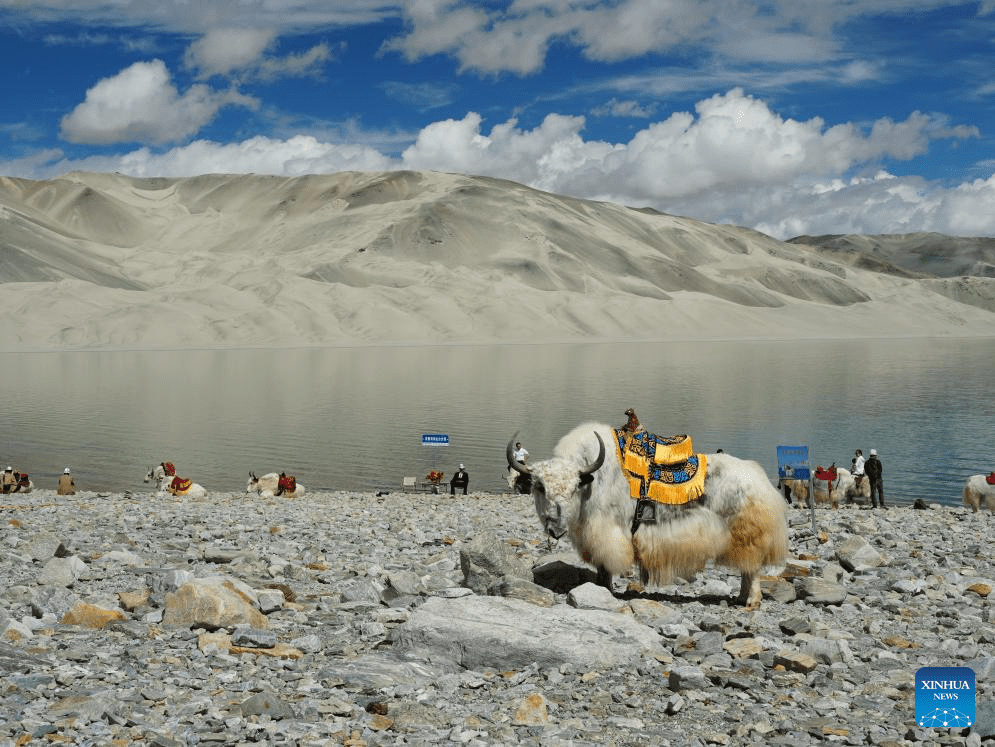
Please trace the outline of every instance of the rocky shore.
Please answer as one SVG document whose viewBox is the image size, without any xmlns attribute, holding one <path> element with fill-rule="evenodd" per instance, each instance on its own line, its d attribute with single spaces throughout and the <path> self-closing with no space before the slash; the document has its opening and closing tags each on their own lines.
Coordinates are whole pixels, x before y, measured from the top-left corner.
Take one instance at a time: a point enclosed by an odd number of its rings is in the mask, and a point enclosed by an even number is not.
<svg viewBox="0 0 995 747">
<path fill-rule="evenodd" d="M 564 540 L 553 548 L 540 535 L 530 498 L 523 496 L 327 492 L 292 501 L 223 493 L 194 501 L 137 494 L 56 496 L 48 490 L 0 499 L 0 745 L 53 744 L 94 745 L 516 745 L 978 745 L 995 741 L 995 629 L 991 607 L 994 516 L 957 507 L 819 510 L 814 529 L 807 510 L 790 511 L 791 560 L 765 578 L 763 607 L 751 613 L 733 604 L 739 578 L 713 569 L 680 586 L 640 589 L 633 579 L 617 579 L 614 594 L 600 588 Z M 978 719 L 971 728 L 923 728 L 914 722 L 915 673 L 923 666 L 971 667 L 976 673 Z"/>
</svg>

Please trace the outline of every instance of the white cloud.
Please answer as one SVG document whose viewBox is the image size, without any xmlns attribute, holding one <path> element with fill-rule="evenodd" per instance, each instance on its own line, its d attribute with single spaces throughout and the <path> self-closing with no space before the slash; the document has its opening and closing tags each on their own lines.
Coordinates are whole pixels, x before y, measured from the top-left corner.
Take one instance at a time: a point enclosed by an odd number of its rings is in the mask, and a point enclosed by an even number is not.
<svg viewBox="0 0 995 747">
<path fill-rule="evenodd" d="M 235 0 L 211 0 L 207 2 L 192 2 L 188 0 L 0 0 L 0 7 L 13 23 L 77 23 L 92 27 L 151 27 L 163 33 L 200 34 L 206 29 L 230 26 L 233 18 L 245 28 L 277 28 L 282 33 L 297 33 L 303 30 L 374 23 L 399 16 L 398 0 Z"/>
<path fill-rule="evenodd" d="M 214 117 L 220 108 L 229 105 L 257 107 L 256 100 L 233 91 L 218 92 L 205 85 L 195 85 L 181 95 L 172 82 L 165 64 L 159 60 L 134 64 L 115 75 L 100 81 L 87 91 L 85 100 L 61 120 L 61 136 L 72 143 L 105 144 L 124 142 L 146 142 L 157 144 L 181 141 L 194 134 Z"/>
<path fill-rule="evenodd" d="M 849 123 L 828 128 L 822 120 L 799 121 L 780 117 L 762 101 L 735 90 L 700 101 L 693 112 L 677 112 L 640 130 L 626 143 L 613 143 L 583 138 L 584 118 L 551 114 L 533 129 L 523 129 L 514 118 L 484 129 L 482 116 L 472 112 L 462 118 L 437 121 L 423 128 L 398 159 L 385 154 L 381 146 L 361 145 L 361 132 L 342 144 L 303 135 L 282 139 L 259 137 L 232 144 L 199 141 L 157 153 L 145 148 L 121 155 L 70 161 L 51 153 L 50 158 L 0 163 L 0 172 L 47 176 L 73 169 L 119 171 L 130 174 L 182 176 L 217 171 L 294 175 L 351 170 L 430 169 L 502 177 L 558 193 L 641 206 L 715 222 L 749 226 L 784 239 L 799 234 L 934 231 L 958 235 L 995 235 L 995 177 L 951 187 L 914 177 L 898 177 L 881 170 L 877 164 L 887 159 L 906 159 L 925 153 L 935 138 L 978 136 L 975 128 L 951 128 L 944 119 L 916 112 L 900 122 L 882 119 L 865 128 Z"/>
<path fill-rule="evenodd" d="M 288 77 L 321 77 L 323 64 L 332 58 L 331 47 L 326 43 L 321 43 L 299 54 L 289 54 L 283 57 L 264 58 L 259 64 L 257 72 L 258 77 L 264 80 L 272 80 Z"/>
<path fill-rule="evenodd" d="M 554 42 L 576 46 L 588 59 L 611 62 L 657 53 L 703 51 L 717 59 L 761 62 L 824 63 L 840 54 L 833 30 L 855 14 L 898 12 L 902 9 L 861 8 L 859 3 L 827 3 L 832 12 L 820 14 L 793 9 L 791 3 L 757 4 L 710 0 L 691 2 L 680 0 L 599 2 L 580 0 L 561 0 L 546 2 L 516 2 L 476 6 L 452 0 L 409 0 L 404 4 L 405 33 L 384 44 L 384 50 L 401 52 L 410 60 L 437 54 L 448 54 L 459 60 L 462 69 L 490 73 L 508 71 L 523 75 L 543 69 L 548 50 Z"/>
<path fill-rule="evenodd" d="M 325 42 L 299 53 L 292 53 L 282 57 L 266 54 L 274 48 L 277 38 L 277 30 L 273 28 L 220 28 L 209 31 L 189 46 L 184 57 L 184 66 L 197 72 L 199 78 L 206 79 L 216 75 L 255 78 L 268 81 L 286 77 L 316 76 L 321 74 L 322 65 L 332 57 L 331 47 Z"/>
<path fill-rule="evenodd" d="M 276 39 L 275 29 L 225 28 L 211 30 L 190 45 L 184 57 L 184 65 L 198 71 L 201 78 L 208 78 L 215 75 L 224 75 L 256 64 L 266 50 Z"/>
<path fill-rule="evenodd" d="M 350 170 L 380 171 L 397 168 L 397 162 L 368 146 L 322 142 L 311 136 L 299 135 L 286 139 L 278 139 L 259 136 L 236 143 L 221 143 L 199 140 L 158 153 L 145 146 L 123 154 L 95 156 L 79 159 L 67 159 L 61 151 L 52 151 L 16 161 L 0 162 L 0 173 L 31 175 L 36 178 L 50 178 L 71 171 L 117 172 L 140 177 L 154 176 L 183 177 L 211 173 L 257 173 L 292 176 Z"/>
<path fill-rule="evenodd" d="M 649 118 L 655 113 L 655 106 L 647 106 L 638 101 L 628 100 L 621 100 L 613 98 L 604 104 L 592 110 L 592 114 L 596 116 L 628 117 L 635 118 Z"/>
</svg>

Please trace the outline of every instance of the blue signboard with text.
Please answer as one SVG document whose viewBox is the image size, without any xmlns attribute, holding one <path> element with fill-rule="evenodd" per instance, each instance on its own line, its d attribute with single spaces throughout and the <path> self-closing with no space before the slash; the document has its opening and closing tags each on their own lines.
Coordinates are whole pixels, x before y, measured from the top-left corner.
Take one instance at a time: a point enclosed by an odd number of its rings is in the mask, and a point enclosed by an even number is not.
<svg viewBox="0 0 995 747">
<path fill-rule="evenodd" d="M 809 448 L 803 445 L 795 446 L 782 446 L 777 446 L 778 476 L 782 479 L 790 479 L 809 480 L 810 475 Z"/>
<path fill-rule="evenodd" d="M 421 439 L 422 446 L 449 446 L 449 434 L 433 433 L 423 433 Z"/>
</svg>

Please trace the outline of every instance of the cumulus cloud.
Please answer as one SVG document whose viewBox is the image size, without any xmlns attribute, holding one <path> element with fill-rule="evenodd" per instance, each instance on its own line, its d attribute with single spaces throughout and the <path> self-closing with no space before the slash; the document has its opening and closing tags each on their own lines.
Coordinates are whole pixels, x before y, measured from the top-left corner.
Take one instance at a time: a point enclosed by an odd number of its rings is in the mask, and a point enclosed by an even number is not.
<svg viewBox="0 0 995 747">
<path fill-rule="evenodd" d="M 103 79 L 87 91 L 85 100 L 61 120 L 61 136 L 70 142 L 94 144 L 107 144 L 123 142 L 145 142 L 159 144 L 182 141 L 199 131 L 224 106 L 235 105 L 253 108 L 257 106 L 256 100 L 233 91 L 218 92 L 205 85 L 195 85 L 182 94 L 176 88 L 164 63 L 160 60 L 136 63 L 109 78 Z"/>
<path fill-rule="evenodd" d="M 734 90 L 699 101 L 693 112 L 676 112 L 643 128 L 626 142 L 614 143 L 584 137 L 585 118 L 552 114 L 530 129 L 511 119 L 485 128 L 482 115 L 472 112 L 459 119 L 438 120 L 421 129 L 399 156 L 389 156 L 380 145 L 360 145 L 358 135 L 336 143 L 303 134 L 285 139 L 258 137 L 231 144 L 198 141 L 159 153 L 145 147 L 122 155 L 71 161 L 53 156 L 50 164 L 9 164 L 7 174 L 25 170 L 53 174 L 73 169 L 116 171 L 137 175 L 185 176 L 214 171 L 294 175 L 351 170 L 427 169 L 496 176 L 554 192 L 657 209 L 713 222 L 749 226 L 780 238 L 821 233 L 885 233 L 929 230 L 958 235 L 995 235 L 995 177 L 953 187 L 886 172 L 877 164 L 924 155 L 937 138 L 978 137 L 976 128 L 953 127 L 942 117 L 915 112 L 902 121 L 882 119 L 865 127 L 850 123 L 830 127 L 817 117 L 803 122 L 779 116 L 763 101 Z"/>
<path fill-rule="evenodd" d="M 880 119 L 866 133 L 852 123 L 827 128 L 818 117 L 805 122 L 781 118 L 764 103 L 736 89 L 697 103 L 696 114 L 680 111 L 639 131 L 627 144 L 613 144 L 581 138 L 585 119 L 551 114 L 534 130 L 521 130 L 514 119 L 494 126 L 489 133 L 483 133 L 481 116 L 472 112 L 461 120 L 446 120 L 426 126 L 401 158 L 410 168 L 440 168 L 514 178 L 549 190 L 587 196 L 594 194 L 624 196 L 626 200 L 653 203 L 695 195 L 727 185 L 771 187 L 796 183 L 798 179 L 842 175 L 856 166 L 887 158 L 908 159 L 926 152 L 931 138 L 947 135 L 948 130 L 936 127 L 936 120 L 916 112 L 902 122 Z"/>
</svg>

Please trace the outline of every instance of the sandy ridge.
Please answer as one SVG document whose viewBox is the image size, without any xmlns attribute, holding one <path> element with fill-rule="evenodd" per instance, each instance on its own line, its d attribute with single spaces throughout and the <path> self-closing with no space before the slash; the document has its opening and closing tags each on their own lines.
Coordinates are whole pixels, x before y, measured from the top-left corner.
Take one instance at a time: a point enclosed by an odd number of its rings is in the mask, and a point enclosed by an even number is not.
<svg viewBox="0 0 995 747">
<path fill-rule="evenodd" d="M 213 175 L 181 179 L 137 179 L 114 174 L 76 173 L 45 182 L 0 178 L 0 273 L 5 309 L 0 325 L 1 349 L 229 347 L 412 343 L 520 342 L 548 340 L 990 336 L 995 323 L 995 278 L 937 276 L 938 261 L 915 235 L 903 260 L 901 240 L 846 247 L 780 241 L 750 230 L 551 194 L 496 179 L 429 172 L 375 172 L 303 176 Z M 974 267 L 983 275 L 992 251 L 986 242 L 948 238 L 941 253 L 952 272 Z"/>
</svg>

